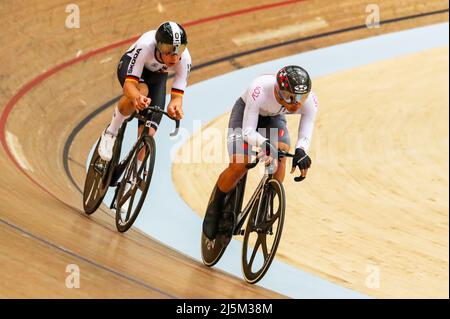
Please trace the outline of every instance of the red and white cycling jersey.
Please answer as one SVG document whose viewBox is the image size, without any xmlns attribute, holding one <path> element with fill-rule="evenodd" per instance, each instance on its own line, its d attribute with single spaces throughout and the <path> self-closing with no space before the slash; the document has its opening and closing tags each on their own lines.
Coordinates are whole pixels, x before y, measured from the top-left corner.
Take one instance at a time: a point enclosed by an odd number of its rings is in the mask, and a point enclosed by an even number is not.
<svg viewBox="0 0 450 319">
<path fill-rule="evenodd" d="M 301 114 L 298 132 L 298 139 L 296 144 L 296 148 L 302 148 L 306 151 L 309 149 L 313 131 L 315 118 L 318 107 L 318 97 L 311 91 L 308 97 L 299 110 L 295 113 L 291 113 L 277 102 L 274 89 L 277 84 L 275 75 L 263 75 L 256 78 L 241 97 L 246 104 L 244 112 L 242 127 L 243 137 L 246 142 L 250 144 L 259 146 L 267 139 L 257 132 L 258 116 L 275 116 L 279 114 Z"/>
<path fill-rule="evenodd" d="M 185 49 L 180 58 L 180 62 L 173 67 L 169 67 L 156 59 L 156 42 L 155 38 L 156 30 L 152 30 L 145 33 L 130 47 L 126 53 L 131 59 L 127 72 L 127 77 L 138 81 L 140 80 L 144 67 L 150 71 L 155 72 L 166 72 L 171 71 L 175 72 L 174 81 L 173 80 L 172 91 L 179 93 L 183 93 L 186 87 L 191 67 L 191 57 L 187 48 Z"/>
</svg>

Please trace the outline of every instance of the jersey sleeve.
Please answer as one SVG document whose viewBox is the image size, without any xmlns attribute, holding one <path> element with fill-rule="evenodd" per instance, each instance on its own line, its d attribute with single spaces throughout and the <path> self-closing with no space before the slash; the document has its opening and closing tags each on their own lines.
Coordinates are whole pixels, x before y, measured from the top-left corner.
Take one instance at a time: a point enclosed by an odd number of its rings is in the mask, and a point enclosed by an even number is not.
<svg viewBox="0 0 450 319">
<path fill-rule="evenodd" d="M 267 140 L 266 138 L 257 132 L 257 128 L 259 116 L 260 106 L 263 102 L 265 98 L 264 95 L 264 91 L 262 87 L 258 85 L 253 84 L 247 92 L 246 103 L 243 119 L 242 128 L 243 139 L 248 143 L 259 147 L 263 142 Z"/>
<path fill-rule="evenodd" d="M 318 108 L 318 98 L 312 91 L 305 103 L 300 110 L 301 116 L 298 131 L 298 139 L 296 144 L 296 148 L 301 148 L 306 151 L 309 149 L 312 137 L 314 127 L 315 119 Z"/>
<path fill-rule="evenodd" d="M 174 80 L 172 85 L 171 94 L 183 95 L 186 87 L 192 64 L 192 60 L 189 52 L 187 48 L 186 49 L 181 56 L 181 60 L 174 69 L 175 73 Z"/>
<path fill-rule="evenodd" d="M 132 58 L 129 64 L 127 72 L 126 80 L 133 80 L 139 82 L 140 78 L 141 78 L 144 67 L 145 61 L 150 53 L 149 47 L 145 43 L 138 41 L 134 49 L 130 54 Z"/>
</svg>

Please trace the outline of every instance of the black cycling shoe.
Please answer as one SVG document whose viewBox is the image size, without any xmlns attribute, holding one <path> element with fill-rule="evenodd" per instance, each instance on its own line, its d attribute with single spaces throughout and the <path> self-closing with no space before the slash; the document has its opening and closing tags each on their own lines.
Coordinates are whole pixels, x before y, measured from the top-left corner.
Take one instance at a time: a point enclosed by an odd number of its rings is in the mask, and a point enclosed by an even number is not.
<svg viewBox="0 0 450 319">
<path fill-rule="evenodd" d="M 213 240 L 216 236 L 218 229 L 219 222 L 223 214 L 223 210 L 225 202 L 225 198 L 227 193 L 220 191 L 216 184 L 210 198 L 205 216 L 203 222 L 203 232 L 208 239 Z"/>
</svg>

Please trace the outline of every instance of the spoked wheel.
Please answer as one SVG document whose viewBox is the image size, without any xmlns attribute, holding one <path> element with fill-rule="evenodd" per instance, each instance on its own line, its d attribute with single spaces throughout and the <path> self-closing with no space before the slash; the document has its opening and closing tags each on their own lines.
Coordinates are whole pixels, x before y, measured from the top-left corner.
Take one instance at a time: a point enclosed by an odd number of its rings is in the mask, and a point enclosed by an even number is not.
<svg viewBox="0 0 450 319">
<path fill-rule="evenodd" d="M 83 196 L 83 204 L 84 210 L 86 214 L 93 214 L 100 205 L 108 189 L 111 175 L 108 170 L 109 170 L 110 163 L 103 161 L 98 153 L 98 146 L 101 141 L 98 141 L 90 161 L 84 187 Z"/>
<path fill-rule="evenodd" d="M 152 176 L 154 166 L 156 149 L 154 139 L 150 136 L 145 136 L 134 148 L 127 164 L 126 164 L 122 178 L 118 185 L 115 207 L 116 209 L 116 226 L 119 232 L 125 232 L 132 226 L 138 215 L 145 200 Z M 140 152 L 145 153 L 142 163 L 138 166 L 138 155 Z"/>
<path fill-rule="evenodd" d="M 213 266 L 219 261 L 226 249 L 233 235 L 233 226 L 235 222 L 235 212 L 240 211 L 242 204 L 242 197 L 245 185 L 245 180 L 241 180 L 235 189 L 227 195 L 223 216 L 219 222 L 219 229 L 215 239 L 213 240 L 208 239 L 202 231 L 201 245 L 202 259 L 204 264 L 209 267 Z"/>
<path fill-rule="evenodd" d="M 249 283 L 254 284 L 261 280 L 270 266 L 276 253 L 277 248 L 281 238 L 285 214 L 285 196 L 283 187 L 276 179 L 271 179 L 264 187 L 261 198 L 257 201 L 248 218 L 243 242 L 242 261 L 242 266 L 245 279 Z"/>
</svg>

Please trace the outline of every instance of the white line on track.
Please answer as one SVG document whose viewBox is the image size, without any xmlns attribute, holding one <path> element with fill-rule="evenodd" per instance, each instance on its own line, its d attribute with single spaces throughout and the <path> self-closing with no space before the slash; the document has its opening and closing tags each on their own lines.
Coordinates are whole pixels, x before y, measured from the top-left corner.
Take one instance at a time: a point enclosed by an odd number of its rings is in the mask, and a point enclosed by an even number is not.
<svg viewBox="0 0 450 319">
<path fill-rule="evenodd" d="M 32 172 L 34 171 L 32 167 L 28 161 L 27 160 L 23 153 L 22 147 L 19 142 L 18 137 L 13 134 L 7 131 L 6 132 L 6 140 L 9 147 L 14 157 L 17 161 L 20 166 L 24 169 Z"/>
<path fill-rule="evenodd" d="M 107 57 L 109 58 L 106 58 L 100 61 L 100 65 L 101 64 L 108 62 L 112 60 L 112 57 Z"/>
<path fill-rule="evenodd" d="M 312 31 L 324 28 L 329 25 L 326 20 L 320 17 L 316 17 L 315 19 L 311 20 L 298 24 L 284 26 L 280 28 L 264 30 L 264 31 L 257 33 L 247 33 L 236 37 L 231 40 L 238 46 L 257 43 L 277 38 L 285 38 L 292 35 L 303 35 Z"/>
</svg>

